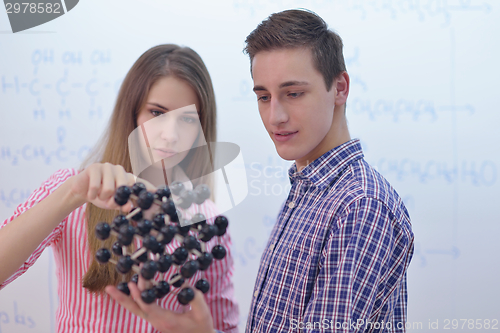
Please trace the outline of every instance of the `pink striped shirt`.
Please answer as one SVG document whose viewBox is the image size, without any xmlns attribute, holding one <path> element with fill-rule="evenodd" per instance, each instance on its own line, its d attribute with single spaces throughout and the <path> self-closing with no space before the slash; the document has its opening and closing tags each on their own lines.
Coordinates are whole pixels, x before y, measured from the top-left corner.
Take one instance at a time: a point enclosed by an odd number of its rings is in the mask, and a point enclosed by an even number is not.
<svg viewBox="0 0 500 333">
<path fill-rule="evenodd" d="M 0 285 L 0 290 L 21 275 L 33 265 L 47 246 L 52 246 L 55 258 L 58 283 L 59 306 L 56 312 L 56 331 L 65 333 L 80 332 L 157 332 L 148 322 L 134 315 L 117 303 L 105 293 L 101 294 L 92 294 L 82 287 L 81 281 L 91 262 L 90 254 L 88 250 L 85 216 L 86 203 L 68 215 L 48 236 L 37 248 L 20 268 L 13 275 Z M 206 244 L 208 252 L 218 241 L 229 251 L 222 261 L 215 260 L 208 270 L 203 272 L 198 272 L 188 281 L 192 285 L 201 278 L 207 279 L 211 287 L 205 298 L 211 311 L 215 328 L 225 332 L 237 332 L 238 314 L 238 308 L 234 295 L 234 289 L 232 281 L 233 269 L 233 259 L 231 253 L 231 240 L 228 233 L 219 240 L 214 239 Z M 34 191 L 26 202 L 19 205 L 12 216 L 3 222 L 1 228 L 18 216 L 45 198 L 70 177 L 76 175 L 78 171 L 71 169 L 64 169 L 56 172 L 38 189 Z M 180 311 L 181 307 L 176 298 L 176 293 L 170 292 L 167 296 L 158 301 L 162 307 L 175 311 Z M 203 204 L 192 208 L 208 216 L 214 216 L 216 212 L 215 204 L 208 200 Z M 175 239 L 167 246 L 167 250 L 170 254 L 181 244 Z M 166 274 L 165 279 L 176 273 L 172 267 Z M 155 279 L 159 280 L 159 273 Z"/>
</svg>

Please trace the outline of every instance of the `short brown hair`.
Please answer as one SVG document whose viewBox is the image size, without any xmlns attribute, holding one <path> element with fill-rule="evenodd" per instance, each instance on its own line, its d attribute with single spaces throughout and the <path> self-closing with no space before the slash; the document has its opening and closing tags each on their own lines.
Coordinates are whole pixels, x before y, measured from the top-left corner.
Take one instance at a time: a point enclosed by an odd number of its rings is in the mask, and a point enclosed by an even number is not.
<svg viewBox="0 0 500 333">
<path fill-rule="evenodd" d="M 330 90 L 334 79 L 346 69 L 342 51 L 343 45 L 342 41 L 339 35 L 329 29 L 325 21 L 316 14 L 310 11 L 302 10 L 288 10 L 277 13 L 274 13 L 261 23 L 246 37 L 246 46 L 243 51 L 250 56 L 250 63 L 258 52 L 284 48 L 295 48 L 306 47 L 311 49 L 312 53 L 314 66 L 323 76 L 327 90 Z"/>
</svg>

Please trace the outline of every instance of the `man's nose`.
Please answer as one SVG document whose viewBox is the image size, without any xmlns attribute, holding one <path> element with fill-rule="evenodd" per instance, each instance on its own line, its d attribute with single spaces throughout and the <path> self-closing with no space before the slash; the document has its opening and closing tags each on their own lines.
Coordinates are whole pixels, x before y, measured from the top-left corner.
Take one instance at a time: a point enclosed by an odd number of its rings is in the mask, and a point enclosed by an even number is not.
<svg viewBox="0 0 500 333">
<path fill-rule="evenodd" d="M 280 99 L 274 98 L 276 99 L 271 99 L 270 106 L 270 124 L 274 126 L 279 126 L 279 125 L 288 121 L 288 115 L 283 105 L 279 100 Z"/>
</svg>

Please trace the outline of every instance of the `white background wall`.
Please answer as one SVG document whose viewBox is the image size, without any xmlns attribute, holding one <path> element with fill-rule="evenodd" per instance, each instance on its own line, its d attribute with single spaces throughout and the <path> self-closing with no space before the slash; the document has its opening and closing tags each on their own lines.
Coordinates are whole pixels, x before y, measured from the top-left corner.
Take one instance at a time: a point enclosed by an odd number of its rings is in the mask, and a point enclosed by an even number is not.
<svg viewBox="0 0 500 333">
<path fill-rule="evenodd" d="M 77 166 L 101 133 L 112 109 L 121 80 L 133 63 L 146 49 L 161 43 L 176 43 L 193 47 L 205 60 L 214 81 L 219 113 L 219 141 L 229 141 L 240 145 L 246 163 L 249 193 L 245 201 L 228 213 L 234 242 L 236 295 L 240 303 L 242 329 L 246 320 L 260 256 L 280 205 L 289 187 L 286 171 L 290 163 L 280 159 L 260 122 L 247 57 L 242 52 L 245 37 L 270 13 L 290 8 L 302 7 L 317 11 L 344 40 L 344 53 L 351 81 L 347 112 L 351 135 L 361 139 L 366 157 L 395 187 L 407 204 L 415 233 L 415 252 L 408 275 L 409 291 L 408 321 L 420 327 L 409 331 L 427 331 L 430 322 L 444 330 L 446 321 L 457 319 L 462 332 L 460 319 L 474 319 L 464 325 L 463 331 L 472 331 L 476 324 L 499 319 L 499 216 L 497 206 L 500 190 L 499 124 L 500 30 L 500 3 L 493 0 L 310 0 L 140 1 L 102 1 L 82 0 L 72 11 L 53 21 L 20 33 L 12 34 L 5 11 L 0 9 L 0 220 L 9 217 L 17 205 L 57 169 Z M 46 252 L 30 271 L 0 292 L 0 332 L 53 332 L 57 299 L 52 257 Z"/>
</svg>

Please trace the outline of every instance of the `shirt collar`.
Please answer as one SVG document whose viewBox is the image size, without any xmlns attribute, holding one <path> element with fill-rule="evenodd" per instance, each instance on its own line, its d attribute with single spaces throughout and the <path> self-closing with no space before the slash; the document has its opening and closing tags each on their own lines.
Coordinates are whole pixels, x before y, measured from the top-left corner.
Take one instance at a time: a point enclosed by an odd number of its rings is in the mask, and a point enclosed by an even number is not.
<svg viewBox="0 0 500 333">
<path fill-rule="evenodd" d="M 315 160 L 300 171 L 298 171 L 295 162 L 288 171 L 291 184 L 300 179 L 311 181 L 317 188 L 323 189 L 329 186 L 338 176 L 343 169 L 353 162 L 364 157 L 359 139 L 353 139 L 338 146 L 327 152 Z"/>
</svg>

